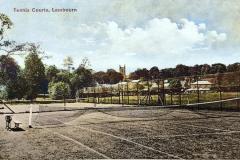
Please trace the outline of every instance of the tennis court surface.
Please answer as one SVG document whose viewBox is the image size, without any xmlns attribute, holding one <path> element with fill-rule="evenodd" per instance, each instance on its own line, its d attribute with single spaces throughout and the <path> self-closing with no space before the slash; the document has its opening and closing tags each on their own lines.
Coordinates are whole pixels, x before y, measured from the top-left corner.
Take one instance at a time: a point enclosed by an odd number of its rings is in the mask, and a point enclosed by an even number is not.
<svg viewBox="0 0 240 160">
<path fill-rule="evenodd" d="M 91 109 L 85 108 L 80 110 L 33 113 L 33 128 L 28 128 L 28 119 L 29 113 L 14 114 L 13 118 L 22 121 L 22 125 L 23 131 L 6 131 L 4 118 L 5 114 L 0 115 L 1 124 L 0 127 L 0 159 L 79 159 L 84 158 L 91 159 L 95 158 L 106 159 L 149 159 L 240 159 L 240 112 L 234 111 L 221 111 L 177 109 L 150 107 L 131 109 L 123 108 L 119 107 L 107 109 L 99 109 L 95 108 Z"/>
</svg>

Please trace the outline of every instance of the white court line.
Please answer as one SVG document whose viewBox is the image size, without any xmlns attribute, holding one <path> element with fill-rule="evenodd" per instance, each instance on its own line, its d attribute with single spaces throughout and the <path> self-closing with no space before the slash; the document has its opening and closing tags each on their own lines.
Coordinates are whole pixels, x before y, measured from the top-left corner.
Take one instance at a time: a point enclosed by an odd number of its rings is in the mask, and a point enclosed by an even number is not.
<svg viewBox="0 0 240 160">
<path fill-rule="evenodd" d="M 76 140 L 64 135 L 57 132 L 52 132 L 62 138 L 66 139 L 75 143 L 93 152 L 105 158 L 106 159 L 111 159 L 111 158 L 93 149 L 83 144 Z"/>
<path fill-rule="evenodd" d="M 144 137 L 139 137 L 129 138 L 132 140 L 137 139 L 141 139 L 156 138 L 156 139 L 160 138 L 158 139 L 163 138 L 167 138 L 182 137 L 197 136 L 212 135 L 224 135 L 236 133 L 240 133 L 240 131 L 231 131 L 227 132 L 223 132 L 207 133 L 192 134 L 184 135 L 185 134 L 179 135 L 168 135 L 160 136 Z"/>
<path fill-rule="evenodd" d="M 95 153 L 96 153 L 101 156 L 105 158 L 106 159 L 111 159 L 111 158 L 93 149 L 81 143 L 80 142 L 69 137 L 64 135 L 57 132 L 53 132 L 53 133 L 58 135 L 60 137 L 66 139 L 75 143 L 83 147 L 84 147 L 89 150 Z M 50 118 L 53 119 L 64 124 L 65 125 L 69 125 L 61 121 L 54 118 Z M 44 115 L 46 117 L 50 117 L 45 115 Z M 47 129 L 47 127 L 43 127 L 46 129 Z M 52 132 L 51 130 L 50 132 Z"/>
<path fill-rule="evenodd" d="M 201 126 L 199 126 L 188 124 L 175 123 L 178 125 L 188 126 L 197 128 L 201 128 L 206 129 L 218 131 L 227 132 L 232 131 L 230 130 L 226 130 L 222 129 L 212 128 Z"/>
<path fill-rule="evenodd" d="M 104 132 L 91 129 L 83 127 L 78 126 L 74 126 L 74 127 L 79 128 L 85 130 L 86 130 L 93 132 L 98 133 L 105 135 L 106 135 L 119 139 L 123 141 L 126 141 L 142 147 L 148 149 L 159 153 L 164 154 L 170 157 L 180 159 L 184 159 L 182 158 L 168 153 L 158 150 L 157 150 L 151 147 L 146 146 L 136 142 L 130 140 L 125 138 L 114 135 Z"/>
<path fill-rule="evenodd" d="M 78 126 L 74 126 L 64 122 L 48 116 L 45 116 L 51 119 L 53 119 L 62 123 L 66 125 L 71 126 L 77 128 L 84 129 L 82 130 L 87 130 L 93 132 L 98 133 L 109 136 L 119 139 L 123 141 L 126 141 L 142 147 L 156 152 L 167 155 L 167 156 L 178 159 L 184 159 L 182 158 L 168 153 L 158 150 L 157 150 L 151 147 L 146 146 L 136 142 L 130 140 L 122 137 L 117 136 L 107 133 L 100 131 L 95 130 L 83 127 Z"/>
</svg>

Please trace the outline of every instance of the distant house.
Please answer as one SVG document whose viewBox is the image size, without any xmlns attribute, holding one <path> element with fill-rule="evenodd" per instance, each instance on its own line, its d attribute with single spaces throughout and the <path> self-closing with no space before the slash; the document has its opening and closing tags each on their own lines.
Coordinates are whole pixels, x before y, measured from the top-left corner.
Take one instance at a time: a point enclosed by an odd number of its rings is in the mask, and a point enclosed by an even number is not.
<svg viewBox="0 0 240 160">
<path fill-rule="evenodd" d="M 190 88 L 185 91 L 190 92 L 196 92 L 198 90 L 201 92 L 207 92 L 211 90 L 211 89 L 214 85 L 214 84 L 206 80 L 199 80 L 201 81 L 197 81 L 190 84 Z"/>
</svg>

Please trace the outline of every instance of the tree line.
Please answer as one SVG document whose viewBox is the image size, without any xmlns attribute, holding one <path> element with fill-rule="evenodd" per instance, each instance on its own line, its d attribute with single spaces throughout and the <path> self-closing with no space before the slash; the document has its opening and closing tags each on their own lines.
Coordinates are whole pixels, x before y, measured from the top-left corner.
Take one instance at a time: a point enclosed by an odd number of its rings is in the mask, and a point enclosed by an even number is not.
<svg viewBox="0 0 240 160">
<path fill-rule="evenodd" d="M 202 75 L 213 74 L 231 72 L 235 72 L 240 71 L 240 63 L 235 63 L 227 65 L 220 63 L 214 63 L 216 64 L 208 65 L 210 64 L 205 64 L 199 65 L 189 66 L 181 64 L 178 65 L 174 68 L 169 68 L 161 69 L 161 70 L 157 67 L 155 66 L 149 69 L 149 70 L 145 68 L 139 69 L 131 73 L 130 72 L 129 79 L 141 79 L 145 80 L 161 78 L 171 78 L 178 77 Z"/>
</svg>

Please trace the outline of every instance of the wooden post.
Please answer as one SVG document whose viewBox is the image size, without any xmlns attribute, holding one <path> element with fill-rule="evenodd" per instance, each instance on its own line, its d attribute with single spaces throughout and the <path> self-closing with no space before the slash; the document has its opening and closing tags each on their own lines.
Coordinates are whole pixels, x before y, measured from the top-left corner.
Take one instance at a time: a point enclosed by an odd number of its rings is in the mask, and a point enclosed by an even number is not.
<svg viewBox="0 0 240 160">
<path fill-rule="evenodd" d="M 139 92 L 139 85 L 138 87 L 139 82 L 137 82 L 137 99 L 138 107 L 140 105 Z"/>
<path fill-rule="evenodd" d="M 110 94 L 111 98 L 111 104 L 113 104 L 113 100 L 112 102 L 113 98 L 112 100 L 113 89 L 111 85 L 111 96 Z"/>
<path fill-rule="evenodd" d="M 122 82 L 122 90 L 121 88 L 122 92 L 122 106 L 124 106 L 124 86 Z"/>
<path fill-rule="evenodd" d="M 117 103 L 121 104 L 121 102 L 119 101 L 121 101 L 120 88 L 119 83 L 118 85 L 118 92 L 119 102 Z"/>
<path fill-rule="evenodd" d="M 127 95 L 128 101 L 127 99 L 127 104 L 129 104 L 129 90 L 128 81 L 127 83 Z"/>
<path fill-rule="evenodd" d="M 160 103 L 160 96 L 159 98 L 160 94 L 160 83 L 159 85 L 160 82 L 158 78 L 157 83 L 157 88 L 158 86 L 157 91 L 157 95 L 158 101 L 157 99 L 158 106 Z"/>
<path fill-rule="evenodd" d="M 163 88 L 163 105 L 165 105 L 165 92 L 164 79 L 162 80 Z"/>
<path fill-rule="evenodd" d="M 179 92 L 179 105 L 182 105 L 181 92 Z"/>
<path fill-rule="evenodd" d="M 150 95 L 151 97 L 150 92 L 150 87 L 149 80 L 147 80 L 148 93 L 147 97 L 148 95 L 147 100 L 147 104 L 150 105 Z"/>
</svg>

